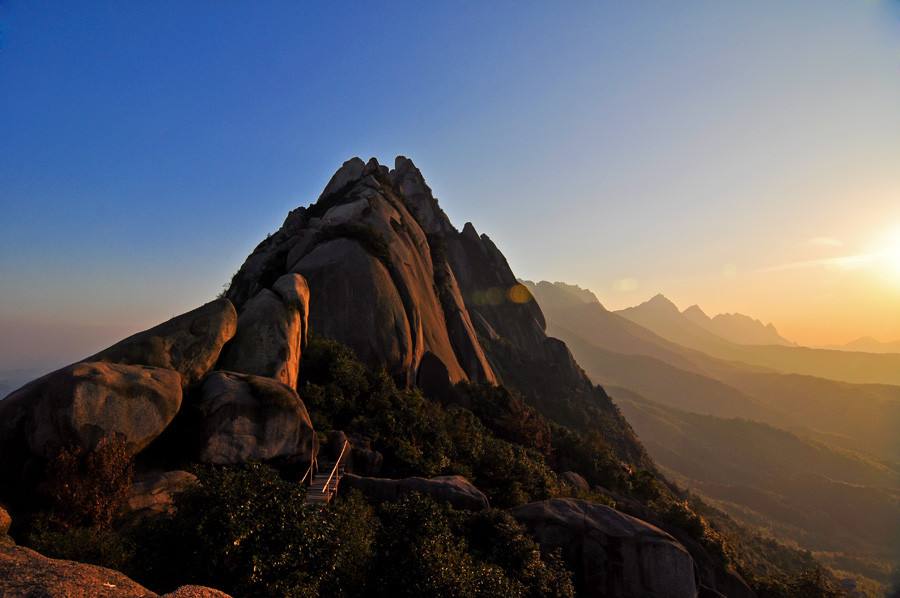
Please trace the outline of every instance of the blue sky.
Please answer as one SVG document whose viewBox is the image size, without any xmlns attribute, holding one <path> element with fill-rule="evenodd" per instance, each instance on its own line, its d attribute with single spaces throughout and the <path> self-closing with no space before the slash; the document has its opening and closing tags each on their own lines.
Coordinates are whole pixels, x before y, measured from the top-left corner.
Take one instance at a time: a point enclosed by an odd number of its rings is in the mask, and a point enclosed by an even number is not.
<svg viewBox="0 0 900 598">
<path fill-rule="evenodd" d="M 823 267 L 778 268 L 862 252 L 900 226 L 900 8 L 896 2 L 533 2 L 339 3 L 261 2 L 28 2 L 0 1 L 0 368 L 72 359 L 126 333 L 183 311 L 213 297 L 259 240 L 278 227 L 289 209 L 313 201 L 334 170 L 349 156 L 376 157 L 389 165 L 396 154 L 412 156 L 458 227 L 469 219 L 498 243 L 519 275 L 590 285 L 612 307 L 623 307 L 662 291 L 684 306 L 697 301 L 711 312 L 741 310 L 771 320 L 802 341 L 846 340 L 863 334 L 900 339 L 900 287 L 874 274 Z M 823 337 L 814 324 L 841 314 L 847 320 Z M 850 309 L 873 312 L 871 320 L 848 317 Z M 806 243 L 824 237 L 838 244 Z"/>
</svg>

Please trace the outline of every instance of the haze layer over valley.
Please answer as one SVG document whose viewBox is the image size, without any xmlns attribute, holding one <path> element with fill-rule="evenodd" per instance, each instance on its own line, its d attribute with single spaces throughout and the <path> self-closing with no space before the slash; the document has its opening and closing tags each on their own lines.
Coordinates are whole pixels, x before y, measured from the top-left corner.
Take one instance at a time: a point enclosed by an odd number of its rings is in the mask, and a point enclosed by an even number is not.
<svg viewBox="0 0 900 598">
<path fill-rule="evenodd" d="M 713 501 L 739 520 L 814 551 L 832 565 L 887 582 L 900 554 L 900 415 L 900 387 L 891 384 L 900 368 L 900 355 L 813 349 L 797 346 L 778 335 L 774 327 L 737 314 L 721 321 L 741 322 L 739 331 L 713 327 L 697 305 L 682 311 L 661 294 L 636 307 L 608 312 L 591 292 L 568 284 L 524 281 L 544 310 L 550 333 L 564 340 L 593 380 L 607 388 L 655 460 L 678 482 Z M 751 340 L 772 340 L 771 344 L 752 344 Z"/>
</svg>

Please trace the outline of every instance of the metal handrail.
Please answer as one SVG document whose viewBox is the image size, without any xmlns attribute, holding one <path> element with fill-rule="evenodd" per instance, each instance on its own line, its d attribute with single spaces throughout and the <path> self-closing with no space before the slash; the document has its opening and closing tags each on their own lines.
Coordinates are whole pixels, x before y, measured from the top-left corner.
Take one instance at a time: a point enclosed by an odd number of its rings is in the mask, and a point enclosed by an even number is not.
<svg viewBox="0 0 900 598">
<path fill-rule="evenodd" d="M 335 481 L 335 474 L 338 472 L 348 448 L 349 448 L 350 444 L 348 440 L 345 440 L 338 458 L 332 470 L 323 487 L 322 493 L 326 495 L 330 494 L 329 487 L 333 480 L 337 483 L 339 480 L 339 476 Z"/>
<path fill-rule="evenodd" d="M 309 467 L 300 481 L 301 485 L 305 484 L 307 480 L 311 481 L 314 471 L 317 470 L 317 457 L 314 457 L 311 462 Z"/>
</svg>

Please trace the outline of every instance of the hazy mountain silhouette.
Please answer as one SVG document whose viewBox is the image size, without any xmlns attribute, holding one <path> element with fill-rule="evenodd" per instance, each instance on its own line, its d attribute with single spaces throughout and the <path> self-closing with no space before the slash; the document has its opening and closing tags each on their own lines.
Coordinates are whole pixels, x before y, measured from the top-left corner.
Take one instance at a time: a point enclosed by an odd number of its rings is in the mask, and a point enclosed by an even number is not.
<svg viewBox="0 0 900 598">
<path fill-rule="evenodd" d="M 685 309 L 682 313 L 686 318 L 705 329 L 724 339 L 738 344 L 753 345 L 781 345 L 794 346 L 794 343 L 782 337 L 772 323 L 764 324 L 760 321 L 744 314 L 736 313 L 729 313 L 719 314 L 711 318 L 696 304 Z"/>
<path fill-rule="evenodd" d="M 659 293 L 642 304 L 615 312 L 670 341 L 724 360 L 740 362 L 781 372 L 802 374 L 856 383 L 900 384 L 900 354 L 877 354 L 777 345 L 744 345 L 729 341 L 711 332 L 680 311 L 676 305 Z"/>
<path fill-rule="evenodd" d="M 866 336 L 857 339 L 843 345 L 835 345 L 829 346 L 826 348 L 847 351 L 874 353 L 891 353 L 900 354 L 900 341 L 891 341 L 885 342 Z"/>
</svg>

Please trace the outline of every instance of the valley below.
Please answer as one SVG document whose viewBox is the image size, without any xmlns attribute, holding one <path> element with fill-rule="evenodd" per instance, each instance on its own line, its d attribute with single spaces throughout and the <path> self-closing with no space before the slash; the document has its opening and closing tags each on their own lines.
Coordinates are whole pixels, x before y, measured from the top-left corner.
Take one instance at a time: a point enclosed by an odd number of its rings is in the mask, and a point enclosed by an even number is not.
<svg viewBox="0 0 900 598">
<path fill-rule="evenodd" d="M 714 504 L 748 527 L 810 551 L 837 570 L 861 576 L 880 586 L 891 582 L 900 557 L 900 387 L 885 383 L 894 380 L 882 366 L 900 361 L 900 354 L 855 354 L 845 351 L 813 350 L 791 345 L 739 346 L 696 324 L 689 309 L 682 312 L 661 295 L 637 307 L 617 312 L 607 311 L 594 296 L 565 283 L 526 283 L 544 309 L 550 333 L 564 340 L 593 381 L 606 387 L 652 457 L 672 480 Z"/>
</svg>

